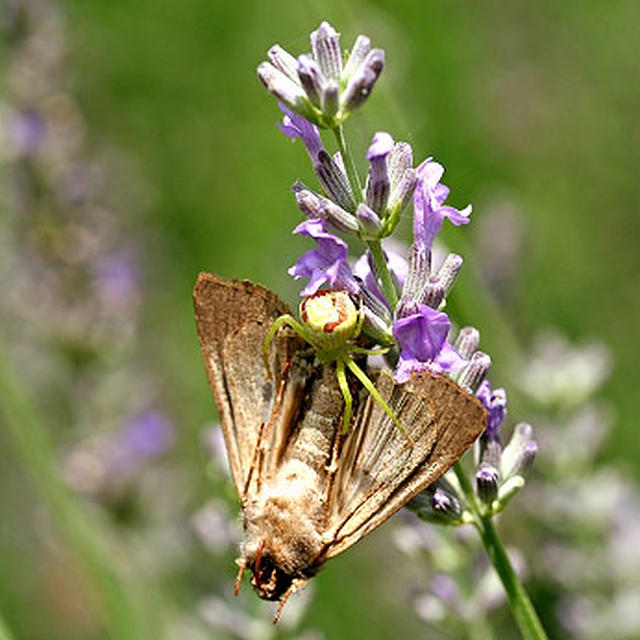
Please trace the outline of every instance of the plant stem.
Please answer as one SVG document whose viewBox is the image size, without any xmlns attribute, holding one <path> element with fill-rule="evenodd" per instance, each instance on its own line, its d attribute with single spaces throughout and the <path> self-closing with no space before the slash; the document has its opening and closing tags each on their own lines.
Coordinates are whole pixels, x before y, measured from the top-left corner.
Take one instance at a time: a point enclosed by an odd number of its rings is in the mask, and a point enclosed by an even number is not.
<svg viewBox="0 0 640 640">
<path fill-rule="evenodd" d="M 398 301 L 397 291 L 387 264 L 381 244 L 380 240 L 371 240 L 367 242 L 370 251 L 375 262 L 377 274 L 379 277 L 384 296 L 389 303 L 393 313 Z M 362 189 L 356 167 L 346 139 L 342 125 L 332 129 L 334 133 L 345 168 L 350 186 L 356 203 L 362 201 Z"/>
<path fill-rule="evenodd" d="M 547 636 L 542 626 L 535 610 L 527 594 L 514 569 L 492 521 L 491 516 L 483 515 L 470 482 L 460 463 L 458 461 L 453 468 L 461 488 L 474 515 L 476 527 L 479 533 L 486 552 L 504 587 L 511 610 L 522 635 L 525 640 L 547 640 Z"/>
<path fill-rule="evenodd" d="M 38 491 L 54 518 L 58 529 L 62 532 L 83 562 L 104 604 L 111 640 L 139 640 L 147 635 L 142 632 L 139 616 L 135 609 L 100 543 L 97 533 L 77 502 L 72 498 L 60 478 L 50 437 L 31 399 L 11 368 L 5 351 L 0 343 L 0 411 L 8 437 Z"/>
<path fill-rule="evenodd" d="M 397 305 L 398 301 L 397 291 L 387 264 L 383 249 L 379 240 L 370 240 L 367 243 L 375 262 L 377 274 L 379 276 L 384 296 L 389 303 L 392 314 Z"/>
<path fill-rule="evenodd" d="M 345 138 L 343 126 L 340 125 L 332 129 L 335 136 L 347 175 L 347 176 L 356 204 L 362 200 L 362 189 L 357 170 L 351 153 Z"/>
</svg>

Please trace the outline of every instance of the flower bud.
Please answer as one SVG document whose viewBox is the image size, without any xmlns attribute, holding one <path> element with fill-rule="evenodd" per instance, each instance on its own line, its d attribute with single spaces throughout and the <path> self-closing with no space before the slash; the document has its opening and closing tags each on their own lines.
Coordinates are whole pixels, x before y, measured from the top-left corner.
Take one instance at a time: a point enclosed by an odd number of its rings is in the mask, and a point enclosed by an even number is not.
<svg viewBox="0 0 640 640">
<path fill-rule="evenodd" d="M 318 161 L 314 168 L 327 194 L 331 198 L 344 209 L 348 211 L 352 211 L 356 208 L 347 179 L 342 171 L 330 155 L 323 150 L 318 153 Z"/>
<path fill-rule="evenodd" d="M 356 210 L 355 216 L 357 219 L 360 226 L 360 236 L 364 239 L 378 239 L 382 225 L 380 218 L 375 212 L 364 203 L 361 203 Z"/>
<path fill-rule="evenodd" d="M 365 59 L 370 49 L 370 39 L 366 36 L 362 35 L 358 35 L 342 72 L 342 80 L 344 81 L 349 79 Z"/>
<path fill-rule="evenodd" d="M 341 98 L 341 108 L 347 113 L 352 111 L 364 104 L 371 92 L 384 66 L 384 51 L 380 49 L 372 49 L 363 62 L 354 74 L 350 78 Z"/>
<path fill-rule="evenodd" d="M 519 475 L 511 477 L 502 484 L 499 489 L 497 499 L 499 504 L 498 511 L 503 509 L 525 485 L 525 479 Z"/>
<path fill-rule="evenodd" d="M 302 88 L 281 71 L 268 62 L 263 62 L 258 66 L 257 73 L 259 78 L 267 90 L 293 110 L 304 115 L 306 110 L 304 103 L 305 95 Z"/>
<path fill-rule="evenodd" d="M 502 454 L 502 473 L 504 478 L 509 478 L 515 476 L 520 476 L 525 477 L 533 464 L 537 451 L 537 445 L 533 439 L 533 430 L 530 424 L 524 423 L 520 423 L 515 428 L 511 439 Z"/>
<path fill-rule="evenodd" d="M 473 355 L 469 363 L 460 376 L 458 381 L 459 385 L 472 393 L 475 393 L 486 376 L 491 366 L 491 358 L 485 353 L 477 350 Z"/>
<path fill-rule="evenodd" d="M 459 525 L 463 523 L 463 509 L 461 503 L 454 493 L 446 490 L 439 486 L 435 489 L 431 487 L 415 496 L 406 506 L 417 515 L 421 519 L 439 524 Z"/>
<path fill-rule="evenodd" d="M 323 21 L 316 31 L 312 32 L 310 37 L 313 54 L 318 63 L 321 70 L 326 79 L 333 81 L 337 84 L 340 78 L 342 71 L 342 56 L 340 48 L 340 35 L 328 22 Z"/>
<path fill-rule="evenodd" d="M 394 145 L 392 137 L 386 132 L 377 132 L 374 136 L 371 144 L 367 153 L 367 158 L 370 164 L 370 168 L 366 188 L 366 204 L 378 213 L 382 213 L 386 207 L 390 190 L 390 184 L 387 169 L 387 158 L 393 149 Z"/>
<path fill-rule="evenodd" d="M 462 357 L 466 360 L 470 359 L 478 347 L 480 338 L 479 333 L 474 327 L 467 326 L 461 329 L 458 334 L 454 347 Z"/>
<path fill-rule="evenodd" d="M 451 289 L 461 269 L 463 262 L 462 256 L 453 253 L 448 255 L 438 272 L 437 277 L 438 281 L 442 284 L 446 295 Z"/>
<path fill-rule="evenodd" d="M 297 64 L 296 70 L 299 80 L 309 99 L 318 108 L 321 104 L 324 87 L 325 82 L 317 62 L 310 56 L 306 54 L 298 57 Z"/>
<path fill-rule="evenodd" d="M 273 66 L 294 81 L 298 78 L 297 70 L 298 64 L 295 58 L 280 46 L 276 44 L 269 49 L 267 56 L 269 61 Z"/>
<path fill-rule="evenodd" d="M 339 87 L 337 82 L 331 80 L 327 82 L 322 95 L 322 109 L 324 117 L 330 120 L 337 114 L 339 107 Z"/>
<path fill-rule="evenodd" d="M 498 494 L 499 482 L 499 474 L 498 469 L 491 465 L 486 463 L 481 463 L 476 473 L 476 492 L 480 500 L 486 505 L 491 506 L 496 499 Z"/>
<path fill-rule="evenodd" d="M 420 297 L 421 302 L 434 309 L 438 309 L 443 301 L 445 294 L 445 289 L 439 281 L 434 279 L 435 280 L 429 280 L 423 290 Z"/>
<path fill-rule="evenodd" d="M 347 233 L 356 234 L 359 229 L 358 225 L 354 217 L 329 200 L 318 195 L 312 191 L 305 188 L 294 187 L 294 194 L 300 211 L 309 218 L 321 218 L 331 224 L 334 228 Z"/>
</svg>

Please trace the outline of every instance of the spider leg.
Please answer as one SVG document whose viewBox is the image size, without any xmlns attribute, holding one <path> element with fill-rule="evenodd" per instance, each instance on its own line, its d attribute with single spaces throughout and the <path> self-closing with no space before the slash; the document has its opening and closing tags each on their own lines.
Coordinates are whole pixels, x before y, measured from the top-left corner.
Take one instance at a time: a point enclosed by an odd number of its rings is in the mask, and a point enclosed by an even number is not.
<svg viewBox="0 0 640 640">
<path fill-rule="evenodd" d="M 366 374 L 355 362 L 349 355 L 344 357 L 344 363 L 360 381 L 374 399 L 381 407 L 401 432 L 411 446 L 415 444 L 408 434 L 389 405 L 382 397 Z"/>
<path fill-rule="evenodd" d="M 268 361 L 269 349 L 272 342 L 280 328 L 286 325 L 295 331 L 301 338 L 310 343 L 309 334 L 305 326 L 288 313 L 280 316 L 274 321 L 265 337 L 263 344 L 263 357 L 266 369 L 269 370 Z"/>
<path fill-rule="evenodd" d="M 341 358 L 336 361 L 336 377 L 345 402 L 345 406 L 343 422 L 343 432 L 347 432 L 349 427 L 352 415 L 352 405 L 353 399 L 348 384 L 345 371 L 345 361 Z"/>
<path fill-rule="evenodd" d="M 362 347 L 354 346 L 349 346 L 349 352 L 365 355 L 383 355 L 389 351 L 391 347 L 382 347 L 375 349 L 367 349 Z"/>
</svg>

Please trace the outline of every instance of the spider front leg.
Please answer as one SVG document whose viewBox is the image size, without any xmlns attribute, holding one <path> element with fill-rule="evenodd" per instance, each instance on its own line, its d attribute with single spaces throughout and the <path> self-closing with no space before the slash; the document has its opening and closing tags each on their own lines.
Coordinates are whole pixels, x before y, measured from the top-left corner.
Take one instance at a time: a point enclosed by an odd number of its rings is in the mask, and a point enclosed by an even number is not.
<svg viewBox="0 0 640 640">
<path fill-rule="evenodd" d="M 341 358 L 336 361 L 336 375 L 339 387 L 343 396 L 345 404 L 343 423 L 343 432 L 346 433 L 349 428 L 352 415 L 352 404 L 353 402 L 352 395 L 349 388 L 345 370 L 345 361 Z"/>
<path fill-rule="evenodd" d="M 407 433 L 392 409 L 382 397 L 369 378 L 366 374 L 349 355 L 345 355 L 342 360 L 345 364 L 359 380 L 365 388 L 386 413 L 403 435 L 412 447 L 414 443 Z"/>
<path fill-rule="evenodd" d="M 268 359 L 270 346 L 278 331 L 284 326 L 288 326 L 296 332 L 300 337 L 313 346 L 312 336 L 310 331 L 304 325 L 289 314 L 285 314 L 280 316 L 274 321 L 265 337 L 263 344 L 263 357 L 266 369 L 269 369 Z"/>
</svg>

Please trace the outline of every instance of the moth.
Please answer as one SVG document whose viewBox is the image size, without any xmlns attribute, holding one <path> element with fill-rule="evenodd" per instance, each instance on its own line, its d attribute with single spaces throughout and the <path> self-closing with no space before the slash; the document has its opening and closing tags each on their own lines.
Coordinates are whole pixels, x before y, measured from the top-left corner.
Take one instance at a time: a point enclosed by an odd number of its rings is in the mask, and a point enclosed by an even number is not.
<svg viewBox="0 0 640 640">
<path fill-rule="evenodd" d="M 281 330 L 274 336 L 266 361 L 263 355 L 263 343 L 275 320 L 290 311 L 273 292 L 250 282 L 224 279 L 208 273 L 200 273 L 194 291 L 195 315 L 201 350 L 209 382 L 220 417 L 232 476 L 240 499 L 244 531 L 236 590 L 246 569 L 252 573 L 251 585 L 260 598 L 280 601 L 276 621 L 288 596 L 305 585 L 324 563 L 355 544 L 448 470 L 486 428 L 486 410 L 479 400 L 445 376 L 428 371 L 413 376 L 408 383 L 396 384 L 390 370 L 369 371 L 376 388 L 408 431 L 409 441 L 378 402 L 362 390 L 354 395 L 353 416 L 348 432 L 342 428 L 345 404 L 332 363 L 317 364 L 307 342 L 292 332 Z"/>
</svg>

